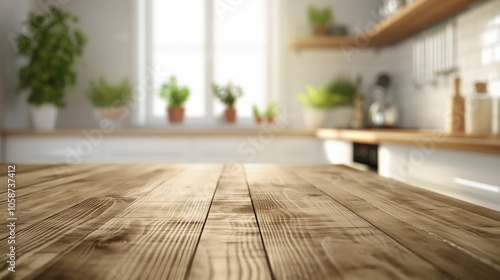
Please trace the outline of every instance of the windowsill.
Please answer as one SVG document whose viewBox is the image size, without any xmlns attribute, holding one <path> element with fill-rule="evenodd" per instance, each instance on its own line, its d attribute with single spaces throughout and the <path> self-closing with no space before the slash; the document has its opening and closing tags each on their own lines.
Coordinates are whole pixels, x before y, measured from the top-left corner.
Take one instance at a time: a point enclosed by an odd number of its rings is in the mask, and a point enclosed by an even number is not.
<svg viewBox="0 0 500 280">
<path fill-rule="evenodd" d="M 315 137 L 315 131 L 301 130 L 289 130 L 267 125 L 248 127 L 248 128 L 235 125 L 222 125 L 212 129 L 202 128 L 196 128 L 170 125 L 162 129 L 138 128 L 116 129 L 112 131 L 99 130 L 98 128 L 78 129 L 58 129 L 46 132 L 31 130 L 6 130 L 2 131 L 2 137 L 84 137 L 90 133 L 94 133 L 100 131 L 106 137 L 245 137 L 262 135 L 266 137 L 270 135 L 280 137 Z"/>
</svg>

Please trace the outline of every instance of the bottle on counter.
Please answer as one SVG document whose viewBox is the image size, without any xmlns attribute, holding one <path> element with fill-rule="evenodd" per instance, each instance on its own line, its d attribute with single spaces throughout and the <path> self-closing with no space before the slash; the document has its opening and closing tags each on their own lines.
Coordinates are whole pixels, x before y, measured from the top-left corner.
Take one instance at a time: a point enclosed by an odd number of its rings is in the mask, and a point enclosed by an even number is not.
<svg viewBox="0 0 500 280">
<path fill-rule="evenodd" d="M 356 85 L 357 91 L 354 98 L 353 110 L 351 119 L 350 123 L 350 127 L 353 128 L 358 129 L 363 127 L 364 119 L 364 112 L 363 114 L 364 108 L 363 104 L 364 96 L 361 94 L 360 89 L 362 84 L 362 80 L 361 75 L 357 77 Z"/>
<path fill-rule="evenodd" d="M 448 133 L 457 132 L 463 132 L 465 125 L 464 126 L 465 104 L 464 106 L 465 101 L 460 92 L 461 78 L 457 77 L 454 82 L 454 95 L 449 99 L 447 109 L 446 130 Z"/>
<path fill-rule="evenodd" d="M 492 112 L 493 106 L 492 98 L 487 94 L 487 83 L 481 82 L 475 83 L 475 93 L 467 97 L 465 101 L 465 130 L 467 134 L 490 133 L 492 132 L 492 120 L 493 116 Z"/>
</svg>

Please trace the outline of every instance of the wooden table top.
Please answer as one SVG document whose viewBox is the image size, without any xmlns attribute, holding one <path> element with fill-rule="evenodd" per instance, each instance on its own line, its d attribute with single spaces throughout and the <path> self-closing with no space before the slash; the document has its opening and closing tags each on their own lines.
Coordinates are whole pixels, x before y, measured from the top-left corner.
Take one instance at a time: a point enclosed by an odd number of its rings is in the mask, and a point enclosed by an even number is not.
<svg viewBox="0 0 500 280">
<path fill-rule="evenodd" d="M 16 165 L 16 261 L 15 274 L 7 270 L 6 254 L 10 250 L 6 241 L 10 233 L 2 229 L 0 279 L 279 279 L 500 279 L 500 213 L 343 166 L 228 165 L 93 164 L 72 166 L 46 165 Z M 0 165 L 2 185 L 0 207 L 1 221 L 7 221 L 7 165 Z"/>
</svg>

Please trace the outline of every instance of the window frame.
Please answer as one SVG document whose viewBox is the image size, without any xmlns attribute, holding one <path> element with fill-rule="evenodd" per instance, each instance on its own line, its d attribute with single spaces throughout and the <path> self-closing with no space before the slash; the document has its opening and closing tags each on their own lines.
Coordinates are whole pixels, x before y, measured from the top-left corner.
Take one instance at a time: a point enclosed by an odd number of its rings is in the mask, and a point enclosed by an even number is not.
<svg viewBox="0 0 500 280">
<path fill-rule="evenodd" d="M 215 2 L 221 0 L 206 0 L 205 13 L 205 37 L 206 47 L 204 76 L 205 74 L 205 105 L 206 115 L 202 117 L 185 117 L 183 127 L 215 127 L 224 125 L 219 115 L 215 114 L 214 109 L 214 97 L 211 93 L 211 85 L 214 78 L 214 57 L 215 53 L 214 44 L 214 40 L 215 36 L 214 29 L 216 17 L 213 9 Z M 147 70 L 139 75 L 143 75 L 142 80 L 145 81 L 149 78 L 156 79 L 153 69 L 153 21 L 152 0 L 144 0 L 143 18 L 144 20 L 143 30 L 145 43 L 143 49 L 143 69 Z M 270 60 L 274 45 L 272 40 L 273 36 L 273 23 L 271 20 L 277 7 L 272 3 L 275 1 L 265 1 L 266 5 L 266 13 L 264 16 L 267 22 L 266 43 L 265 55 L 266 61 L 265 65 L 266 77 L 266 92 L 264 98 L 264 102 L 275 101 L 279 103 L 276 94 L 271 94 L 272 89 L 276 89 L 276 85 L 272 81 L 271 71 L 273 68 L 273 61 Z M 161 117 L 153 114 L 153 102 L 156 93 L 153 84 L 145 82 L 144 85 L 146 92 L 144 103 L 145 121 L 146 126 L 153 127 L 165 126 L 166 122 L 166 116 Z M 255 127 L 253 117 L 244 117 L 238 116 L 238 120 L 235 126 L 240 128 L 243 127 Z M 178 127 L 180 125 L 171 125 Z"/>
</svg>

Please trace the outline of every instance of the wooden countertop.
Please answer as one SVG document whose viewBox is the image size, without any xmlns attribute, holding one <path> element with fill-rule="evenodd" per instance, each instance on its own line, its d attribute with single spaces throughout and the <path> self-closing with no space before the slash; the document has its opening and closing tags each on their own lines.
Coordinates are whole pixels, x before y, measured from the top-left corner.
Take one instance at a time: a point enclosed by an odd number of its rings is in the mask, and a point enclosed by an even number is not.
<svg viewBox="0 0 500 280">
<path fill-rule="evenodd" d="M 304 279 L 500 279 L 500 213 L 343 166 L 207 165 L 111 164 L 107 165 L 18 165 L 16 169 L 16 273 L 11 275 L 5 261 L 1 263 L 0 278 L 7 279 Z M 2 230 L 1 252 L 6 253 L 8 232 Z M 1 220 L 7 221 L 6 199 L 1 199 Z M 0 165 L 0 180 L 6 182 L 7 165 Z M 0 190 L 2 196 L 7 198 L 6 187 Z"/>
<path fill-rule="evenodd" d="M 264 126 L 262 128 L 248 129 L 243 130 L 241 129 L 193 129 L 121 129 L 110 131 L 111 132 L 102 131 L 103 135 L 111 137 L 239 137 L 254 136 L 264 132 L 267 137 L 267 133 L 272 132 L 273 136 L 284 137 L 291 136 L 304 137 L 315 137 L 315 131 L 299 130 L 292 130 L 274 129 Z M 85 132 L 94 131 L 92 130 L 100 131 L 97 129 L 58 129 L 54 131 L 45 132 L 30 130 L 4 130 L 1 134 L 5 137 L 76 137 L 85 136 Z"/>
<path fill-rule="evenodd" d="M 486 134 L 482 134 L 468 135 L 464 133 L 455 133 L 449 134 L 442 131 L 420 130 L 412 130 L 398 129 L 388 130 L 368 129 L 364 130 L 336 129 L 319 129 L 315 134 L 321 139 L 334 139 L 358 142 L 371 144 L 390 143 L 412 146 L 434 145 L 435 148 L 441 148 L 477 152 L 500 154 L 500 135 Z"/>
</svg>

